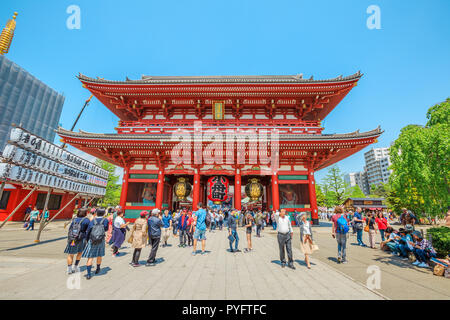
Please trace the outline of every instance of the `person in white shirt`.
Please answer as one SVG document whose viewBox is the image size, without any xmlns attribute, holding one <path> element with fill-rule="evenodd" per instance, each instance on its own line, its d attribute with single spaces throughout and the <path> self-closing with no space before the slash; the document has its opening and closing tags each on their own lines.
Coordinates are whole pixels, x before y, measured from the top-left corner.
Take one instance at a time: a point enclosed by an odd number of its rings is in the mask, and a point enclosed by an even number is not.
<svg viewBox="0 0 450 320">
<path fill-rule="evenodd" d="M 281 212 L 275 212 L 275 218 L 277 226 L 277 230 L 278 234 L 277 237 L 279 246 L 280 254 L 280 259 L 282 268 L 286 267 L 285 250 L 287 251 L 288 259 L 288 267 L 292 269 L 296 269 L 293 263 L 292 250 L 292 241 L 293 231 L 292 224 L 290 218 L 286 214 L 286 210 L 281 208 Z"/>
</svg>

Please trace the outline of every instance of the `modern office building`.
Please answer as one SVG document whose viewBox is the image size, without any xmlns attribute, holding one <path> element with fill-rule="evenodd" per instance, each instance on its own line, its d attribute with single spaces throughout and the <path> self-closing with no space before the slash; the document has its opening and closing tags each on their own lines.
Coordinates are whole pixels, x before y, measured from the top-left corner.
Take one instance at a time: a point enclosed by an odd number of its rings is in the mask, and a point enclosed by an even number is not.
<svg viewBox="0 0 450 320">
<path fill-rule="evenodd" d="M 64 102 L 64 96 L 48 86 L 21 67 L 4 56 L 0 54 L 0 151 L 4 148 L 8 138 L 12 123 L 19 125 L 33 133 L 49 141 L 53 142 L 55 135 L 55 130 L 58 126 L 59 121 Z"/>
<path fill-rule="evenodd" d="M 389 153 L 389 148 L 373 148 L 365 153 L 364 152 L 365 162 L 365 171 L 367 175 L 367 181 L 369 186 L 376 185 L 384 184 L 388 182 L 392 171 L 388 169 L 391 165 Z"/>
<path fill-rule="evenodd" d="M 349 173 L 344 176 L 344 181 L 351 187 L 358 185 L 363 193 L 366 195 L 370 194 L 370 188 L 368 184 L 367 177 L 367 173 L 364 171 L 360 172 L 357 172 Z"/>
</svg>

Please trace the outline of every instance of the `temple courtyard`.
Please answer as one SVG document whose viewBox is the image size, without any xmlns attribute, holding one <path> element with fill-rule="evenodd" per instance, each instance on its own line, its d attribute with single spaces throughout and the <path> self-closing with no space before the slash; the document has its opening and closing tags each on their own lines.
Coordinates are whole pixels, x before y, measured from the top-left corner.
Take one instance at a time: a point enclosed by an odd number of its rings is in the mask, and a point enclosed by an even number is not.
<svg viewBox="0 0 450 320">
<path fill-rule="evenodd" d="M 113 258 L 108 246 L 101 273 L 90 280 L 85 279 L 85 258 L 81 262 L 81 272 L 70 276 L 66 275 L 66 258 L 64 252 L 67 230 L 63 228 L 64 221 L 53 222 L 42 234 L 41 243 L 35 244 L 34 240 L 37 231 L 24 231 L 20 223 L 9 223 L 0 232 L 0 299 L 181 299 L 185 300 L 210 299 L 244 300 L 249 299 L 313 299 L 317 300 L 336 299 L 450 299 L 450 282 L 446 278 L 433 276 L 431 270 L 421 269 L 382 251 L 355 246 L 356 238 L 350 234 L 348 249 L 349 264 L 340 265 L 336 263 L 336 241 L 330 237 L 330 223 L 321 221 L 321 225 L 313 228 L 315 239 L 320 248 L 312 257 L 312 269 L 306 269 L 299 246 L 298 228 L 294 228 L 293 252 L 296 270 L 280 267 L 276 234 L 271 227 L 264 229 L 261 238 L 253 237 L 253 253 L 228 253 L 227 231 L 207 232 L 207 255 L 191 256 L 191 248 L 178 248 L 178 238 L 171 237 L 168 243 L 172 245 L 158 250 L 159 263 L 155 266 L 134 268 L 129 265 L 132 252 L 129 244 L 125 241 L 119 257 Z M 378 288 L 368 288 L 366 284 L 374 269 L 379 271 L 380 279 Z M 239 231 L 241 251 L 247 246 L 243 228 Z M 144 263 L 150 250 L 147 246 L 143 251 L 140 261 Z"/>
</svg>

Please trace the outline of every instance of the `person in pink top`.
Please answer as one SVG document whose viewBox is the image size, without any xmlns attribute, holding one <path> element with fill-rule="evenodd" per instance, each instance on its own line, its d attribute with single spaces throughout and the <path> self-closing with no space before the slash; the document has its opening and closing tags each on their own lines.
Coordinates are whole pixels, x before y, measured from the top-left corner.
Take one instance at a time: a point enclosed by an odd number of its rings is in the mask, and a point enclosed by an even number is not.
<svg viewBox="0 0 450 320">
<path fill-rule="evenodd" d="M 110 242 L 112 237 L 113 225 L 113 214 L 111 211 L 108 215 L 108 217 L 106 218 L 108 222 L 108 232 L 107 230 L 105 241 L 106 239 L 106 243 L 111 244 Z"/>
</svg>

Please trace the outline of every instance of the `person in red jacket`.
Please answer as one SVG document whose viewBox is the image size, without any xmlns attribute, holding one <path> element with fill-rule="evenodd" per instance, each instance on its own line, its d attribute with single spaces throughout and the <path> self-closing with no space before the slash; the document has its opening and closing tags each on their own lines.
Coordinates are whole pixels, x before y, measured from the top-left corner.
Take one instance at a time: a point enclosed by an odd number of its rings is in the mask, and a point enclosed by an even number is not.
<svg viewBox="0 0 450 320">
<path fill-rule="evenodd" d="M 195 230 L 194 218 L 192 216 L 192 211 L 189 211 L 188 213 L 187 232 L 187 238 L 188 242 L 187 246 L 192 246 L 193 244 L 193 234 Z"/>
<path fill-rule="evenodd" d="M 377 211 L 375 222 L 376 222 L 378 226 L 378 230 L 380 231 L 381 239 L 383 241 L 385 241 L 385 230 L 390 226 L 388 221 L 387 220 L 384 216 L 382 212 L 383 211 Z"/>
<path fill-rule="evenodd" d="M 185 247 L 186 245 L 186 241 L 188 222 L 189 216 L 187 215 L 187 211 L 185 210 L 183 210 L 178 220 L 178 224 L 177 225 L 179 232 L 179 236 L 180 242 L 179 247 Z"/>
</svg>

